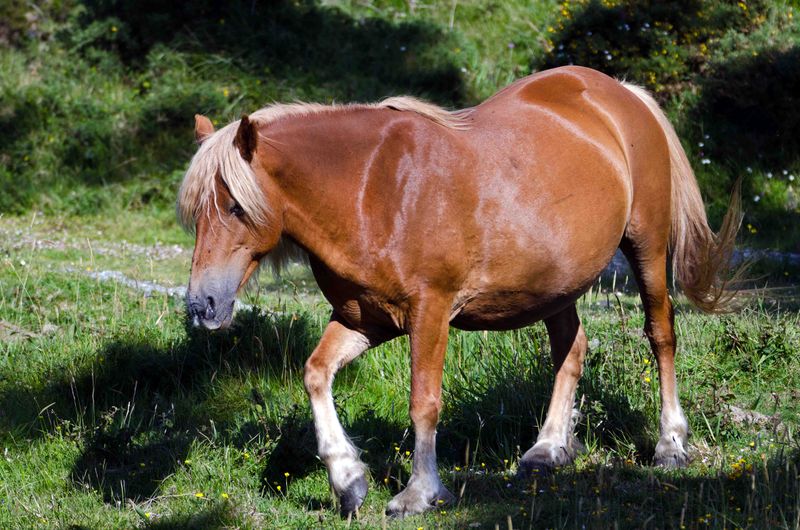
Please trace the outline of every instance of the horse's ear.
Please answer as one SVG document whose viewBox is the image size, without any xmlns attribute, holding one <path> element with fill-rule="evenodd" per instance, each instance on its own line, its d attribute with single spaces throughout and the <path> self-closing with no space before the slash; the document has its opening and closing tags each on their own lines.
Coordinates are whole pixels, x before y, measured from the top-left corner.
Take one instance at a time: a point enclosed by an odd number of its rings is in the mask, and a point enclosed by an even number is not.
<svg viewBox="0 0 800 530">
<path fill-rule="evenodd" d="M 198 144 L 202 143 L 203 141 L 214 133 L 214 128 L 212 122 L 206 117 L 197 113 L 195 116 L 195 134 L 196 140 Z"/>
<path fill-rule="evenodd" d="M 238 149 L 241 155 L 248 163 L 252 162 L 253 154 L 256 148 L 257 142 L 257 133 L 254 125 L 249 119 L 247 115 L 243 114 L 234 140 L 234 144 Z"/>
</svg>

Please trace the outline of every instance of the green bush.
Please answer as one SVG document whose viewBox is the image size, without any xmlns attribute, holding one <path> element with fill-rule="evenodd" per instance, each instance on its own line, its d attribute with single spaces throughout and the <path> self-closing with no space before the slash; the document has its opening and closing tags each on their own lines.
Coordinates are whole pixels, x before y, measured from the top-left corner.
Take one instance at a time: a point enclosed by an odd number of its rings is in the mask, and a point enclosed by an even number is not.
<svg viewBox="0 0 800 530">
<path fill-rule="evenodd" d="M 795 103 L 800 81 L 797 52 L 800 32 L 793 5 L 761 0 L 714 2 L 710 0 L 593 0 L 435 4 L 382 0 L 358 3 L 277 0 L 268 4 L 241 0 L 222 4 L 210 0 L 188 3 L 123 0 L 53 0 L 32 5 L 7 2 L 0 5 L 0 41 L 11 43 L 0 51 L 0 212 L 22 213 L 32 208 L 76 212 L 119 207 L 121 195 L 134 207 L 149 205 L 171 210 L 169 192 L 192 154 L 192 116 L 200 111 L 220 125 L 273 101 L 366 101 L 407 92 L 452 107 L 475 103 L 527 72 L 568 63 L 583 64 L 646 86 L 655 92 L 677 127 L 695 167 L 713 222 L 720 222 L 734 181 L 742 175 L 750 243 L 800 249 L 800 215 L 797 180 L 800 176 L 799 108 Z"/>
<path fill-rule="evenodd" d="M 8 44 L 18 44 L 31 40 L 48 40 L 58 28 L 60 24 L 64 23 L 76 6 L 76 0 L 48 0 L 36 3 L 6 0 L 0 3 L 0 46 Z"/>
<path fill-rule="evenodd" d="M 371 100 L 397 93 L 412 92 L 450 101 L 461 97 L 461 80 L 440 45 L 450 40 L 431 24 L 390 22 L 380 19 L 354 19 L 337 9 L 321 7 L 313 2 L 273 2 L 268 6 L 242 1 L 223 5 L 215 2 L 179 3 L 88 0 L 80 3 L 61 3 L 42 13 L 52 32 L 20 32 L 14 47 L 0 51 L 0 159 L 3 163 L 0 182 L 7 185 L 0 200 L 0 211 L 21 213 L 32 207 L 48 210 L 92 211 L 118 204 L 119 184 L 130 190 L 144 190 L 137 184 L 153 180 L 174 185 L 173 176 L 187 165 L 194 146 L 192 138 L 193 114 L 207 113 L 215 123 L 223 124 L 243 113 L 280 100 Z M 161 200 L 162 193 L 149 193 L 130 202 L 134 206 Z M 161 206 L 171 208 L 171 195 Z"/>
<path fill-rule="evenodd" d="M 551 48 L 541 66 L 551 67 L 569 64 L 577 64 L 594 68 L 615 76 L 639 83 L 657 93 L 675 93 L 686 87 L 681 85 L 692 80 L 691 76 L 702 70 L 714 41 L 730 30 L 746 34 L 766 21 L 767 2 L 760 0 L 745 2 L 730 0 L 721 2 L 713 0 L 567 0 L 560 5 L 560 17 L 556 26 L 547 28 L 551 38 Z"/>
</svg>

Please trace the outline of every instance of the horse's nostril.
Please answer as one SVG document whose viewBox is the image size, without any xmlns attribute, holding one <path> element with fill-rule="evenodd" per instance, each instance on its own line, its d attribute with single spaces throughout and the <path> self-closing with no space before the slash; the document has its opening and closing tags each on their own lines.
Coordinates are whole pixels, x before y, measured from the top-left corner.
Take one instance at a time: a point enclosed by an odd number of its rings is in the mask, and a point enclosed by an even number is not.
<svg viewBox="0 0 800 530">
<path fill-rule="evenodd" d="M 213 297 L 207 297 L 207 305 L 205 311 L 204 318 L 207 320 L 212 320 L 215 316 L 215 309 L 214 311 L 215 303 Z"/>
</svg>

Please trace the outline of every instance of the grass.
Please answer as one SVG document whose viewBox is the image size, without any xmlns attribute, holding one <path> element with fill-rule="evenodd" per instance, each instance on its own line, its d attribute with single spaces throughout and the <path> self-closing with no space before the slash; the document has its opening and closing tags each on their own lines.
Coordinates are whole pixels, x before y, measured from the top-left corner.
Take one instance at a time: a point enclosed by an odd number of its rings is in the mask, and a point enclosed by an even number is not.
<svg viewBox="0 0 800 530">
<path fill-rule="evenodd" d="M 642 332 L 643 314 L 633 294 L 613 295 L 610 285 L 597 285 L 579 304 L 592 348 L 578 393 L 582 415 L 577 434 L 588 450 L 572 465 L 528 483 L 513 478 L 519 455 L 531 445 L 544 413 L 553 379 L 543 325 L 506 333 L 451 333 L 444 380 L 445 402 L 438 443 L 442 479 L 459 497 L 458 503 L 403 521 L 385 520 L 383 508 L 409 477 L 413 445 L 407 410 L 409 365 L 406 340 L 399 339 L 366 354 L 337 376 L 334 392 L 343 423 L 362 450 L 371 472 L 370 494 L 356 521 L 339 519 L 322 464 L 316 459 L 313 428 L 302 382 L 302 366 L 327 320 L 327 308 L 304 269 L 293 269 L 280 281 L 264 276 L 259 289 L 244 298 L 256 308 L 240 310 L 230 333 L 213 335 L 188 328 L 181 300 L 90 278 L 85 268 L 123 270 L 132 278 L 177 286 L 186 281 L 191 240 L 175 228 L 146 228 L 146 218 L 127 213 L 111 223 L 91 218 L 0 218 L 0 334 L 0 438 L 5 456 L 0 462 L 0 526 L 7 528 L 54 527 L 254 528 L 265 527 L 486 527 L 545 528 L 593 527 L 798 528 L 800 494 L 797 478 L 800 370 L 800 316 L 795 307 L 755 306 L 733 316 L 701 316 L 679 302 L 678 336 L 681 347 L 678 368 L 682 400 L 692 428 L 692 465 L 674 473 L 650 467 L 658 425 L 657 374 Z M 158 254 L 158 241 L 184 248 L 179 254 Z M 747 412 L 751 423 L 733 415 L 731 406 Z M 123 234 L 134 234 L 134 242 L 120 240 Z"/>
</svg>

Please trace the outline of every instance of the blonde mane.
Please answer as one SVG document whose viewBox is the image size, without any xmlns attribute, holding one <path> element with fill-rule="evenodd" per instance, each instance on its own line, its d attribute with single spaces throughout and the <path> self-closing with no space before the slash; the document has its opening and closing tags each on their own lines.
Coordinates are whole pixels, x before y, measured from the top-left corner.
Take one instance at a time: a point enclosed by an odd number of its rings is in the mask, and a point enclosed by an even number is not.
<svg viewBox="0 0 800 530">
<path fill-rule="evenodd" d="M 250 120 L 262 125 L 274 122 L 287 117 L 298 116 L 304 116 L 329 112 L 337 112 L 346 110 L 381 109 L 389 109 L 415 113 L 447 128 L 458 130 L 465 130 L 470 128 L 470 123 L 468 119 L 473 109 L 466 109 L 455 111 L 449 111 L 437 105 L 409 96 L 389 97 L 377 103 L 365 104 L 324 104 L 300 102 L 288 104 L 276 104 L 268 106 L 256 111 L 249 116 Z"/>
<path fill-rule="evenodd" d="M 270 222 L 272 213 L 249 163 L 243 159 L 233 142 L 240 123 L 239 119 L 217 131 L 203 141 L 190 163 L 179 191 L 177 205 L 178 218 L 185 229 L 192 231 L 200 215 L 220 214 L 217 199 L 216 178 L 219 174 L 231 194 L 241 207 L 249 221 L 256 226 L 265 226 Z M 469 118 L 472 110 L 449 111 L 438 106 L 412 97 L 402 96 L 388 98 L 380 102 L 369 104 L 327 105 L 312 103 L 274 104 L 256 111 L 248 117 L 256 126 L 268 124 L 289 117 L 363 109 L 391 109 L 404 112 L 413 112 L 449 129 L 464 130 L 470 127 Z"/>
</svg>

